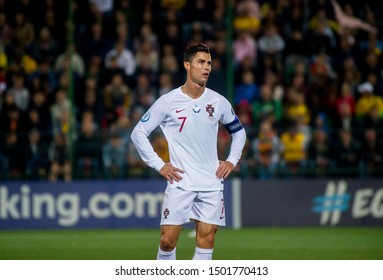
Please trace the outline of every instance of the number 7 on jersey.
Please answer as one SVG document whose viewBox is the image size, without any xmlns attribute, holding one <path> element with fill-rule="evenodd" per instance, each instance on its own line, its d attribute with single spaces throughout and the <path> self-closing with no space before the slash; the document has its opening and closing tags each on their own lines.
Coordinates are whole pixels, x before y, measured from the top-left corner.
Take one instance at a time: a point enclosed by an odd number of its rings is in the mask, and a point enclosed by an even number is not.
<svg viewBox="0 0 383 280">
<path fill-rule="evenodd" d="M 182 121 L 179 131 L 180 133 L 182 130 L 187 117 L 178 117 L 179 120 L 183 120 Z"/>
</svg>

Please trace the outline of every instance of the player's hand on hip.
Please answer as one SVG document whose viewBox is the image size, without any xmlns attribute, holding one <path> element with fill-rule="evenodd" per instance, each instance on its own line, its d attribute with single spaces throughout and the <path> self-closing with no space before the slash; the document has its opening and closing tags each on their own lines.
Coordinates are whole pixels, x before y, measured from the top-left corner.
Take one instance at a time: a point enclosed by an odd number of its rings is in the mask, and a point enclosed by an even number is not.
<svg viewBox="0 0 383 280">
<path fill-rule="evenodd" d="M 231 162 L 227 161 L 220 161 L 219 166 L 216 172 L 216 174 L 217 178 L 222 179 L 222 178 L 225 179 L 228 177 L 234 168 L 234 166 Z"/>
<path fill-rule="evenodd" d="M 178 168 L 174 166 L 169 162 L 168 161 L 158 172 L 172 184 L 174 181 L 177 182 L 181 181 L 182 179 L 182 178 L 179 174 L 179 173 L 183 174 L 184 172 L 183 170 Z"/>
</svg>

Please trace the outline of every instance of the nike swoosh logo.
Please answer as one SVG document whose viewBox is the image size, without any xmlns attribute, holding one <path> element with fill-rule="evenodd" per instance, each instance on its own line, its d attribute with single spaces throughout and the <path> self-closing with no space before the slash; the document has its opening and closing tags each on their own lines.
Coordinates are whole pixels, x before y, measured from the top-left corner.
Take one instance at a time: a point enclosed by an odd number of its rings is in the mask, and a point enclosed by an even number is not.
<svg viewBox="0 0 383 280">
<path fill-rule="evenodd" d="M 176 113 L 179 113 L 185 110 L 186 109 L 179 109 L 181 110 L 176 110 Z"/>
<path fill-rule="evenodd" d="M 225 216 L 221 216 L 218 218 L 223 219 L 225 218 Z"/>
</svg>

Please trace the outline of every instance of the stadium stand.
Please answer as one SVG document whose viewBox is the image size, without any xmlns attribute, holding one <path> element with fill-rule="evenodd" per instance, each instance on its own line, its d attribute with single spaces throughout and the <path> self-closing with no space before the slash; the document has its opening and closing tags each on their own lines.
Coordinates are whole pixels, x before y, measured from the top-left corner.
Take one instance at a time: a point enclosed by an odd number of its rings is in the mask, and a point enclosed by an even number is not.
<svg viewBox="0 0 383 280">
<path fill-rule="evenodd" d="M 230 99 L 248 134 L 248 142 L 242 159 L 236 170 L 236 176 L 264 178 L 277 177 L 319 177 L 330 176 L 381 177 L 383 173 L 383 110 L 382 27 L 383 1 L 366 1 L 292 0 L 233 0 L 233 13 L 228 12 L 228 1 L 144 0 L 140 1 L 124 0 L 96 1 L 92 0 L 55 1 L 49 0 L 0 0 L 0 180 L 41 180 L 106 179 L 156 176 L 139 159 L 129 140 L 130 131 L 148 107 L 161 95 L 182 81 L 182 51 L 187 44 L 204 41 L 212 50 L 213 65 L 209 87 L 225 95 Z M 164 158 L 168 157 L 163 137 L 157 130 L 153 135 L 158 151 Z M 233 76 L 232 93 L 221 83 L 229 78 L 229 74 Z M 68 35 L 72 12 L 74 37 L 72 41 Z M 220 131 L 220 142 L 229 141 L 224 131 Z M 232 60 L 227 55 L 229 43 L 233 47 Z M 219 150 L 219 154 L 225 156 L 225 151 Z"/>
</svg>

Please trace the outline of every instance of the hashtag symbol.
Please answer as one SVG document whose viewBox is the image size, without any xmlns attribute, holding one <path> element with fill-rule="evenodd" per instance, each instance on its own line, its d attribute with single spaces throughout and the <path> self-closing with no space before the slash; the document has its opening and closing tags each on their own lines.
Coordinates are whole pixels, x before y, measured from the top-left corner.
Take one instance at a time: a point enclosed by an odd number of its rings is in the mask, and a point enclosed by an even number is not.
<svg viewBox="0 0 383 280">
<path fill-rule="evenodd" d="M 325 194 L 322 196 L 313 197 L 313 201 L 314 205 L 312 209 L 315 212 L 321 214 L 320 220 L 320 224 L 323 225 L 330 223 L 330 225 L 335 225 L 339 222 L 341 217 L 341 213 L 347 211 L 349 207 L 351 196 L 349 193 L 346 193 L 347 189 L 347 185 L 345 181 L 341 181 L 337 184 L 334 182 L 329 182 L 326 188 Z"/>
</svg>

